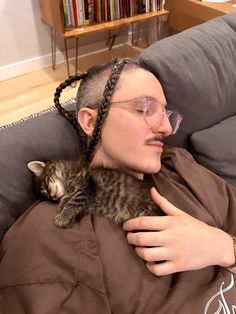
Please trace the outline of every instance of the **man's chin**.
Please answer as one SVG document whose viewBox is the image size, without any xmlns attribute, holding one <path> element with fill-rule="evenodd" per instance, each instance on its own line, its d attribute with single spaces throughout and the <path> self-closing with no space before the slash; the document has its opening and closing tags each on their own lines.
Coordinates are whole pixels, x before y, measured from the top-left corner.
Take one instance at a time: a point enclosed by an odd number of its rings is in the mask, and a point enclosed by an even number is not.
<svg viewBox="0 0 236 314">
<path fill-rule="evenodd" d="M 160 166 L 159 168 L 153 169 L 148 169 L 142 173 L 151 174 L 155 174 L 159 172 L 160 170 Z"/>
<path fill-rule="evenodd" d="M 133 171 L 137 173 L 140 173 L 145 174 L 143 173 L 150 174 L 154 174 L 159 172 L 161 168 L 161 163 L 159 163 L 155 165 L 151 165 L 149 166 L 145 165 L 138 167 L 137 165 L 137 167 L 132 169 Z"/>
<path fill-rule="evenodd" d="M 150 174 L 154 174 L 159 172 L 161 168 L 161 163 L 158 163 L 158 164 L 147 167 L 146 165 L 145 169 L 145 173 Z"/>
</svg>

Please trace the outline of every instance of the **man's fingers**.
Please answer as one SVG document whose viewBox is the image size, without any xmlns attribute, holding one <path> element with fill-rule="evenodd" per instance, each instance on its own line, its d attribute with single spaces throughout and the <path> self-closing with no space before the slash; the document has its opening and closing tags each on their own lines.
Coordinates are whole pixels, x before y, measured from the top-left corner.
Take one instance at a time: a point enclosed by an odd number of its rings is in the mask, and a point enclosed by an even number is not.
<svg viewBox="0 0 236 314">
<path fill-rule="evenodd" d="M 123 224 L 123 229 L 126 231 L 130 231 L 135 230 L 139 231 L 146 230 L 160 231 L 166 229 L 168 225 L 168 217 L 164 216 L 141 216 L 136 218 L 130 219 Z"/>
<path fill-rule="evenodd" d="M 154 262 L 148 262 L 147 261 L 146 266 L 150 272 L 152 272 L 154 275 L 159 276 L 167 275 L 172 274 L 178 271 L 179 270 L 176 270 L 173 263 L 169 261 L 165 261 L 165 262 L 158 263 Z"/>
<path fill-rule="evenodd" d="M 170 257 L 166 248 L 164 247 L 135 247 L 135 249 L 136 253 L 145 261 L 148 262 L 152 262 L 169 260 L 170 258 Z"/>
<path fill-rule="evenodd" d="M 163 232 L 159 233 L 160 232 L 128 232 L 127 237 L 128 242 L 133 245 L 141 247 L 141 246 L 146 247 L 160 246 L 164 246 L 166 244 L 165 235 Z"/>
<path fill-rule="evenodd" d="M 138 230 L 155 230 L 159 231 L 164 230 L 168 227 L 170 221 L 168 217 L 169 216 L 175 216 L 183 214 L 187 215 L 185 212 L 179 209 L 172 204 L 158 193 L 155 188 L 152 188 L 150 192 L 153 200 L 163 211 L 167 216 L 143 216 L 128 220 L 123 224 L 123 228 L 125 231 Z"/>
<path fill-rule="evenodd" d="M 174 216 L 176 215 L 183 214 L 184 212 L 176 207 L 165 198 L 160 195 L 154 187 L 150 190 L 151 196 L 154 202 L 162 209 L 164 213 L 170 216 Z"/>
</svg>

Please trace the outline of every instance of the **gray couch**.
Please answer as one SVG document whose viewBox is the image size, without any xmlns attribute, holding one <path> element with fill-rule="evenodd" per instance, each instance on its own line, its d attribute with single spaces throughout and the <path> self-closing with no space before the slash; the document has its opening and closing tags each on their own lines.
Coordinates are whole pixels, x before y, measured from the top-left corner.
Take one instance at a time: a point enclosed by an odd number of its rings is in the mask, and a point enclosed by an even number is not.
<svg viewBox="0 0 236 314">
<path fill-rule="evenodd" d="M 140 59 L 147 64 L 160 81 L 164 89 L 169 108 L 178 110 L 183 116 L 181 127 L 177 134 L 167 140 L 168 144 L 185 148 L 192 152 L 197 161 L 230 182 L 236 184 L 236 150 L 234 146 L 236 134 L 236 13 L 217 18 L 171 37 L 162 40 L 152 45 L 141 54 Z"/>
<path fill-rule="evenodd" d="M 236 133 L 236 14 L 230 14 L 210 21 L 206 23 L 155 43 L 140 55 L 140 59 L 147 64 L 162 83 L 170 108 L 178 110 L 184 117 L 180 130 L 176 135 L 168 139 L 168 144 L 183 147 L 191 151 L 195 158 L 202 164 L 230 182 L 236 185 L 236 149 L 234 145 Z M 32 176 L 25 166 L 28 161 L 37 159 L 45 160 L 55 158 L 76 159 L 80 151 L 76 132 L 71 125 L 52 108 L 52 109 L 4 127 L 0 128 L 0 239 L 4 233 L 14 222 L 37 198 L 33 188 Z M 65 104 L 73 110 L 74 104 Z"/>
</svg>

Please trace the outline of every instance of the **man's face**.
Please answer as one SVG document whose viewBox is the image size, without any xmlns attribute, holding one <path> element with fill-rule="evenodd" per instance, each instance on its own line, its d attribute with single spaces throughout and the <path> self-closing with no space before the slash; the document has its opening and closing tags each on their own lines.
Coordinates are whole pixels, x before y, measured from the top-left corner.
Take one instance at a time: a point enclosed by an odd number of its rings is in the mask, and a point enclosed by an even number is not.
<svg viewBox="0 0 236 314">
<path fill-rule="evenodd" d="M 163 145 L 162 141 L 163 133 L 167 136 L 171 134 L 172 130 L 168 119 L 166 115 L 162 117 L 160 125 L 154 129 L 150 128 L 145 122 L 143 116 L 135 114 L 128 106 L 133 106 L 127 102 L 126 106 L 119 106 L 119 104 L 111 104 L 109 110 L 108 115 L 102 130 L 100 143 L 98 144 L 95 155 L 92 162 L 93 165 L 101 164 L 105 166 L 120 168 L 133 174 L 141 178 L 143 173 L 155 173 L 159 171 L 161 166 L 160 158 L 163 150 Z M 149 72 L 142 69 L 132 69 L 123 71 L 119 79 L 117 87 L 112 97 L 111 102 L 118 102 L 140 98 L 147 97 L 155 99 L 164 106 L 166 105 L 166 100 L 161 86 L 158 80 Z"/>
</svg>

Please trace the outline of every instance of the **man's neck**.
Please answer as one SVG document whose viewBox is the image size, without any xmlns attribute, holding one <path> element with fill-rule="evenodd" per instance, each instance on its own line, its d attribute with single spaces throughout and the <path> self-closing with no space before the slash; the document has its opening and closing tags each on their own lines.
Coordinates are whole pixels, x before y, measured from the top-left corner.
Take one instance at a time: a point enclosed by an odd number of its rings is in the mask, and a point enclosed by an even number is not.
<svg viewBox="0 0 236 314">
<path fill-rule="evenodd" d="M 126 171 L 128 170 L 123 170 L 132 176 L 140 180 L 143 180 L 144 179 L 144 175 L 145 174 L 141 173 L 131 170 Z"/>
<path fill-rule="evenodd" d="M 142 172 L 138 172 L 138 171 L 132 169 L 128 169 L 124 167 L 120 167 L 119 165 L 115 165 L 110 163 L 103 162 L 100 160 L 99 162 L 97 159 L 93 159 L 90 165 L 91 168 L 103 167 L 108 168 L 115 169 L 119 169 L 121 171 L 125 172 L 134 177 L 140 180 L 143 180 L 144 178 L 144 174 Z"/>
</svg>

